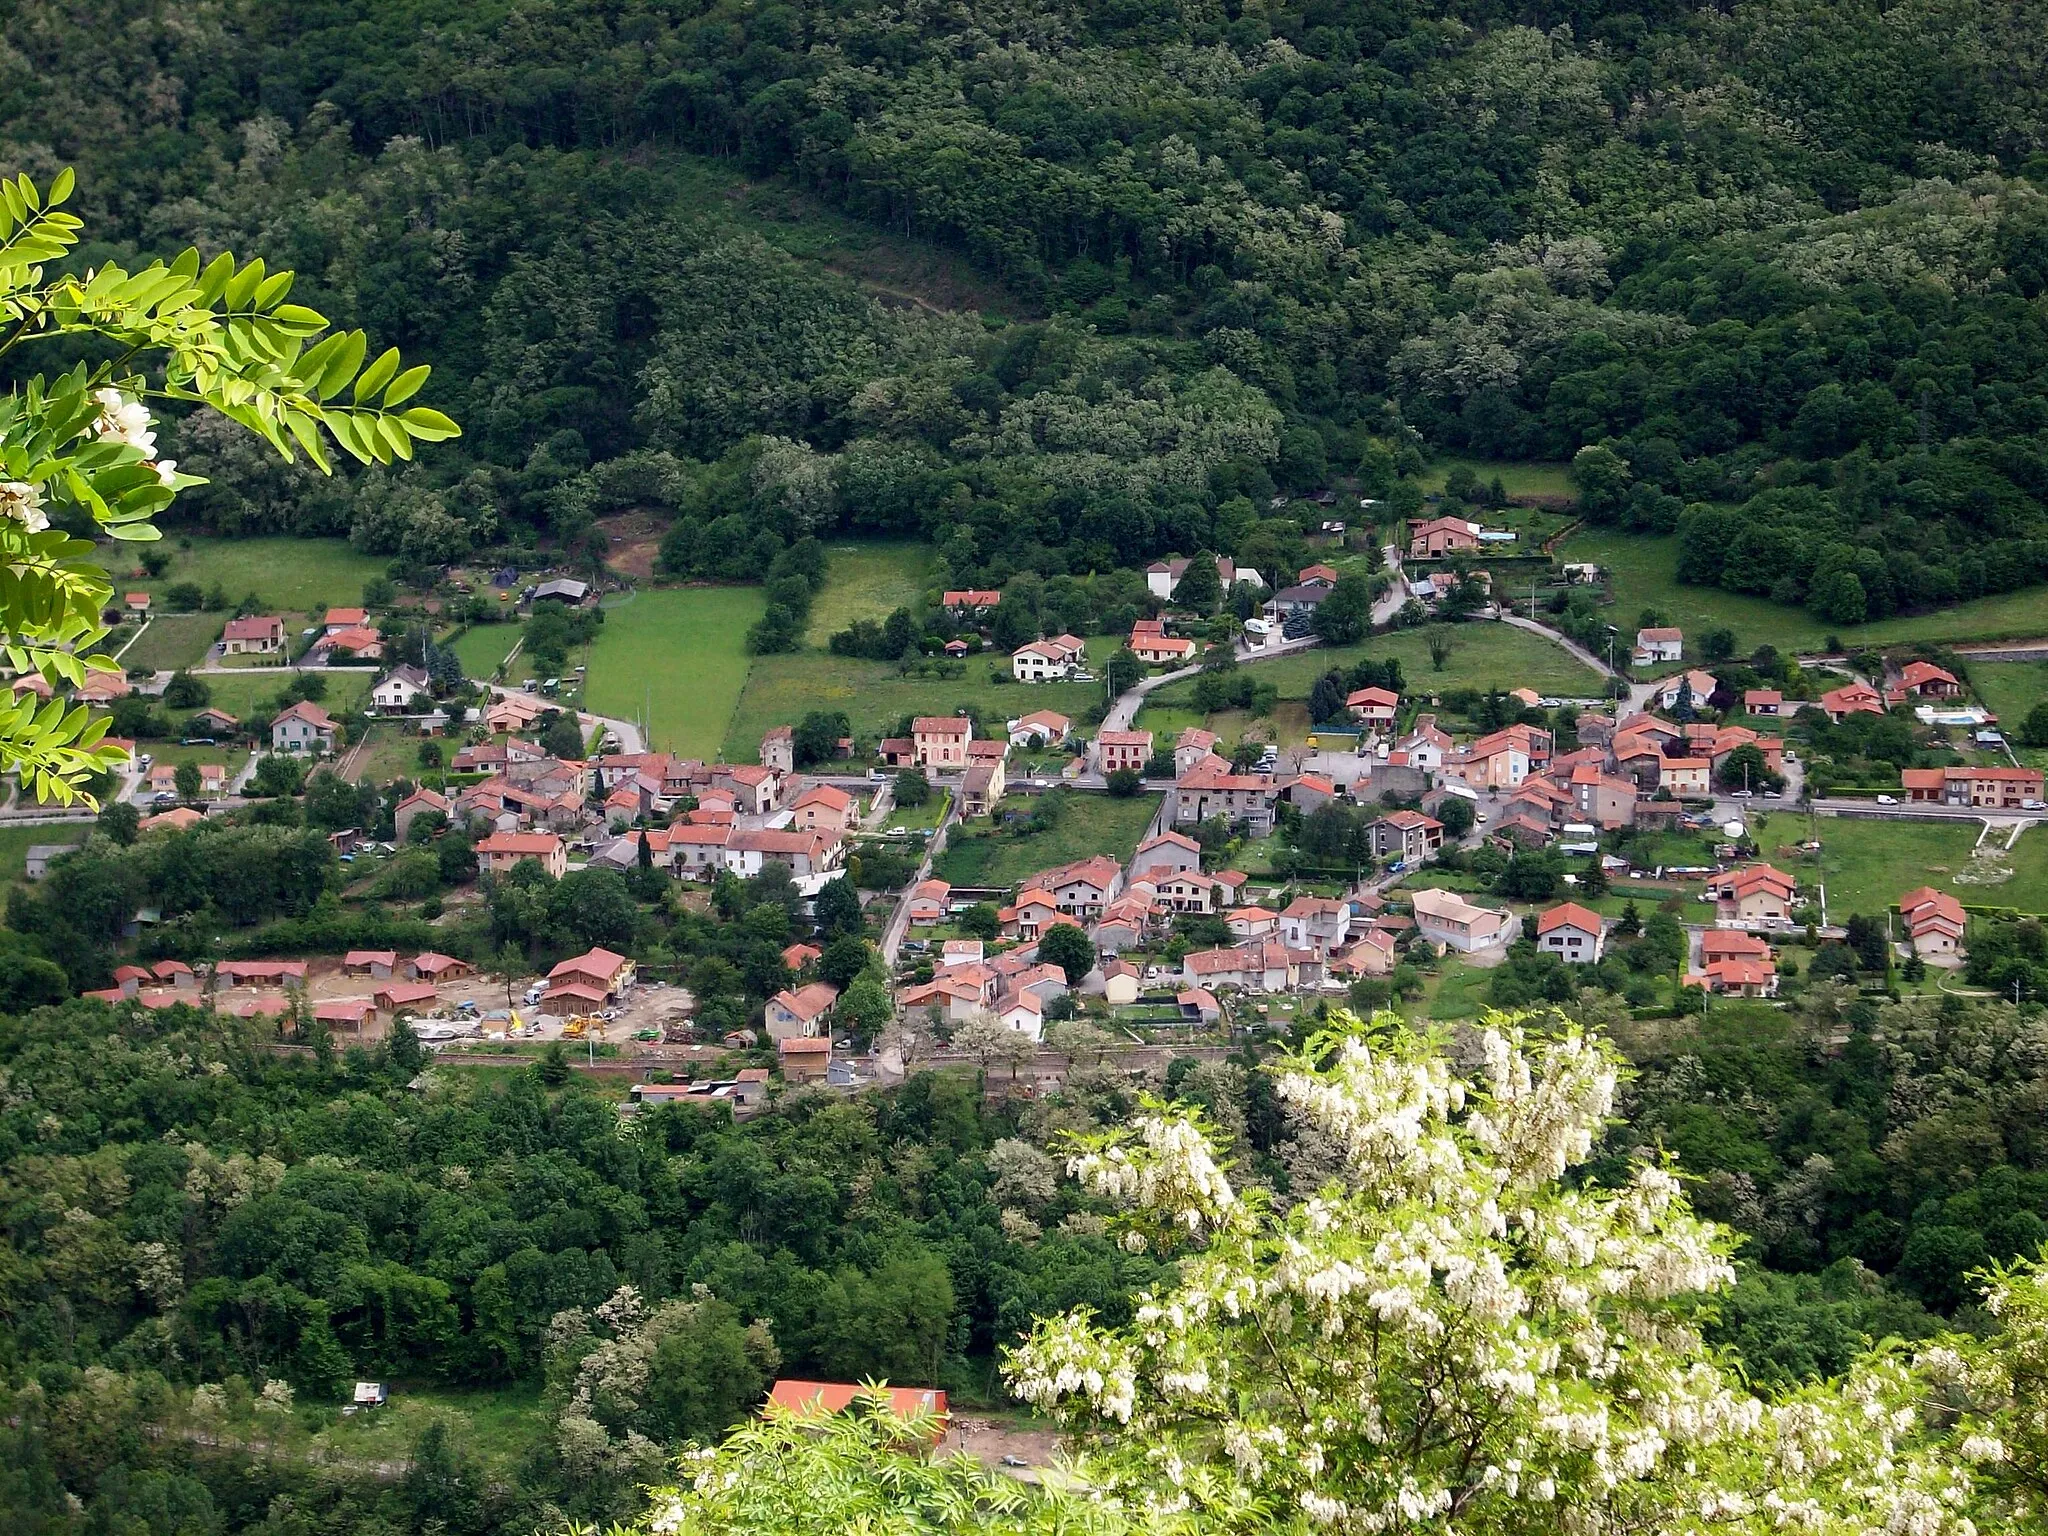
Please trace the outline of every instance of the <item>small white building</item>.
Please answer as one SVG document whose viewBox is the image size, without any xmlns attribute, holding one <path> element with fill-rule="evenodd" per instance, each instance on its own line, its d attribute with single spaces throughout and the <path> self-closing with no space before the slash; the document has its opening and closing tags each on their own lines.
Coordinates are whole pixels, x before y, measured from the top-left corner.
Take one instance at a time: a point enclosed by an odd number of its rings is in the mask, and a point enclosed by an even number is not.
<svg viewBox="0 0 2048 1536">
<path fill-rule="evenodd" d="M 1571 964 L 1593 964 L 1600 960 L 1604 944 L 1605 923 L 1600 915 L 1580 905 L 1567 902 L 1543 912 L 1537 920 L 1537 947 L 1543 952 L 1553 954 Z"/>
</svg>

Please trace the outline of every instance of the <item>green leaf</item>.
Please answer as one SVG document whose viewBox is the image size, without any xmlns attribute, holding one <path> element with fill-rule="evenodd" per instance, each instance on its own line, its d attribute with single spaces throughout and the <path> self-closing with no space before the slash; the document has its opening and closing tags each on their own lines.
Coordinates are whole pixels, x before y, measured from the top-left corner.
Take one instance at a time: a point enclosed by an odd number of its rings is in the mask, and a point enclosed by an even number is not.
<svg viewBox="0 0 2048 1536">
<path fill-rule="evenodd" d="M 430 366 L 422 364 L 405 370 L 398 374 L 384 393 L 382 403 L 388 409 L 394 408 L 413 396 L 423 386 L 431 372 Z"/>
<path fill-rule="evenodd" d="M 49 207 L 54 208 L 69 200 L 75 185 L 75 176 L 72 168 L 67 166 L 60 170 L 52 183 L 47 201 Z"/>
<path fill-rule="evenodd" d="M 439 441 L 461 436 L 461 429 L 453 420 L 440 412 L 428 407 L 415 407 L 402 412 L 399 418 L 413 439 L 430 442 Z"/>
<path fill-rule="evenodd" d="M 333 397 L 353 378 L 362 365 L 367 342 L 367 336 L 359 330 L 345 333 L 340 346 L 327 366 L 314 391 L 322 401 Z"/>
<path fill-rule="evenodd" d="M 388 348 L 366 368 L 354 383 L 352 398 L 359 403 L 376 394 L 396 373 L 400 362 L 400 356 L 396 348 Z"/>
</svg>

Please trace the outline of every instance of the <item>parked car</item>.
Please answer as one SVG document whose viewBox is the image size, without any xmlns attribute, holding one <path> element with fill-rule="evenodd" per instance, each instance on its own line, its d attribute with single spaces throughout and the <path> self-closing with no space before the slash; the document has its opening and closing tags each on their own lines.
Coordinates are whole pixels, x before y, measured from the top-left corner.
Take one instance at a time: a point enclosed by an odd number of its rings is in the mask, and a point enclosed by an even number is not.
<svg viewBox="0 0 2048 1536">
<path fill-rule="evenodd" d="M 1876 797 L 1876 803 L 1882 805 L 1895 805 L 1899 803 L 1895 796 L 1881 794 Z"/>
</svg>

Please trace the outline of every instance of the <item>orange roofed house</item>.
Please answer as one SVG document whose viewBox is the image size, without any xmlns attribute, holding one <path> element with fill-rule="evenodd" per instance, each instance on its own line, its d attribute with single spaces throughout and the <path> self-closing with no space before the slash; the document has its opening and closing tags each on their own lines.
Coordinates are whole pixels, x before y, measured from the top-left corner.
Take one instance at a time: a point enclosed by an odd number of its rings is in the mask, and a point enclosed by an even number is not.
<svg viewBox="0 0 2048 1536">
<path fill-rule="evenodd" d="M 1901 779 L 1909 801 L 1983 808 L 2014 809 L 2040 805 L 2043 798 L 2044 773 L 2032 768 L 1953 765 L 1941 768 L 1902 770 Z"/>
<path fill-rule="evenodd" d="M 1901 896 L 1898 905 L 1915 953 L 1923 957 L 1953 957 L 1960 954 L 1966 925 L 1966 914 L 1961 904 L 1953 895 L 1923 886 Z"/>
<path fill-rule="evenodd" d="M 566 874 L 566 849 L 560 837 L 552 833 L 499 832 L 485 838 L 475 845 L 480 872 L 495 876 L 509 872 L 522 859 L 530 858 L 538 860 L 550 875 L 558 879 Z"/>
<path fill-rule="evenodd" d="M 964 716 L 941 717 L 917 717 L 912 724 L 913 759 L 916 766 L 927 768 L 958 768 L 964 766 L 973 723 Z"/>
<path fill-rule="evenodd" d="M 1717 902 L 1717 922 L 1724 926 L 1752 927 L 1790 924 L 1795 899 L 1796 883 L 1792 876 L 1767 864 L 1753 864 L 1717 876 L 1708 882 L 1707 894 Z"/>
</svg>

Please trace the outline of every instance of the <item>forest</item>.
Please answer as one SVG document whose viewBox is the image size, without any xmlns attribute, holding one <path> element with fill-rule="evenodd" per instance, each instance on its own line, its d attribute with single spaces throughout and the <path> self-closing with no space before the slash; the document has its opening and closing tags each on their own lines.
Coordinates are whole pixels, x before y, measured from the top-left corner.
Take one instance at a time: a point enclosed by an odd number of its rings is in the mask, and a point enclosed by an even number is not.
<svg viewBox="0 0 2048 1536">
<path fill-rule="evenodd" d="M 1589 517 L 1686 536 L 1680 578 L 1775 597 L 1841 624 L 2038 583 L 2048 576 L 2048 337 L 2039 300 L 2048 277 L 2048 142 L 2041 32 L 2020 8 L 1779 0 L 1699 10 L 1660 3 L 1326 0 L 1274 5 L 938 7 L 542 3 L 220 4 L 199 12 L 130 0 L 111 30 L 98 8 L 39 0 L 9 14 L 0 78 L 0 160 L 36 170 L 77 163 L 80 211 L 111 253 L 224 244 L 296 269 L 313 301 L 435 365 L 434 399 L 467 433 L 423 464 L 324 481 L 199 420 L 177 435 L 180 460 L 211 478 L 184 506 L 215 529 L 348 533 L 364 550 L 427 566 L 501 538 L 582 540 L 607 511 L 649 506 L 677 518 L 668 564 L 678 574 L 759 580 L 784 546 L 831 528 L 925 533 L 955 584 L 1099 571 L 1168 551 L 1246 552 L 1273 497 L 1353 475 L 1368 496 L 1401 485 L 1427 452 L 1570 460 Z M 895 254 L 938 250 L 972 276 L 932 303 L 890 276 Z"/>
</svg>

